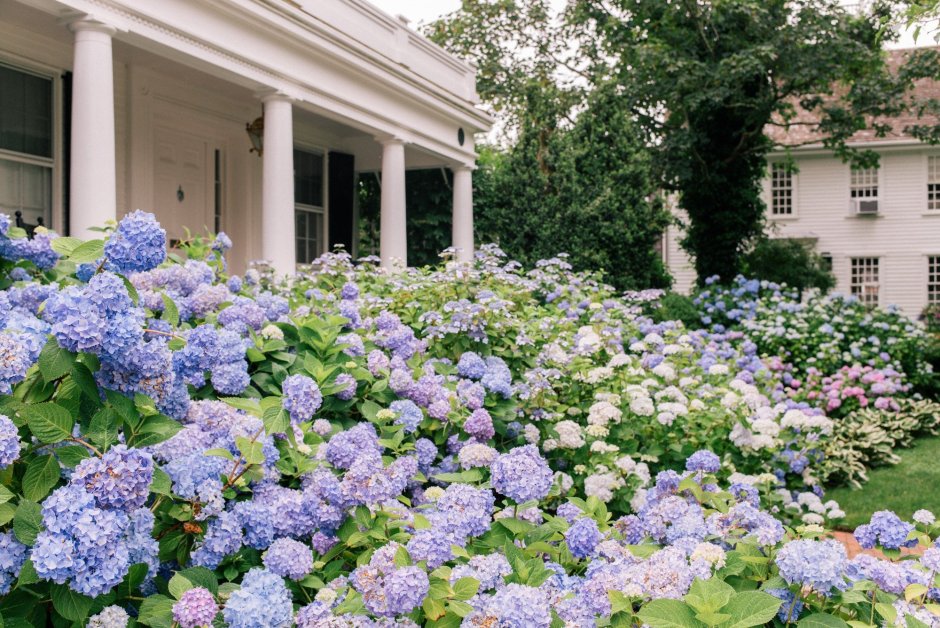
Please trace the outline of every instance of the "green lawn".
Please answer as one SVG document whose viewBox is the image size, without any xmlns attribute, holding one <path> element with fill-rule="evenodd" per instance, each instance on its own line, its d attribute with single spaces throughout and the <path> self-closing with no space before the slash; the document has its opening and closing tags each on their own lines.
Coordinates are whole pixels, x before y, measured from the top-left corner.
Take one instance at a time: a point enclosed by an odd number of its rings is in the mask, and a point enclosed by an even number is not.
<svg viewBox="0 0 940 628">
<path fill-rule="evenodd" d="M 899 451 L 902 461 L 896 466 L 878 468 L 870 471 L 868 482 L 859 489 L 840 488 L 827 491 L 826 499 L 835 499 L 846 513 L 846 518 L 836 522 L 837 527 L 850 530 L 861 524 L 868 522 L 872 513 L 879 510 L 893 510 L 903 519 L 909 520 L 914 511 L 924 507 L 940 517 L 940 465 L 940 438 L 924 438 L 916 442 L 913 448 Z"/>
</svg>

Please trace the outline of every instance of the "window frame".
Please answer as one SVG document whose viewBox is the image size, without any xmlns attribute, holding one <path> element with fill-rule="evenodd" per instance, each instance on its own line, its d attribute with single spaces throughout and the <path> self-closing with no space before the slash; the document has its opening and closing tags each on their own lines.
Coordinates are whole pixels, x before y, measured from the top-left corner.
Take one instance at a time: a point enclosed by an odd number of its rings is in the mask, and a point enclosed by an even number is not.
<svg viewBox="0 0 940 628">
<path fill-rule="evenodd" d="M 925 296 L 927 305 L 940 305 L 940 252 L 935 253 L 929 253 L 925 254 L 926 267 Z M 931 292 L 931 286 L 936 287 L 932 296 Z"/>
<path fill-rule="evenodd" d="M 929 215 L 940 215 L 940 154 L 927 154 L 925 157 L 925 190 L 926 194 L 925 203 L 925 212 Z M 934 179 L 931 178 L 931 161 L 935 162 L 935 170 Z M 933 190 L 929 189 L 932 185 L 937 187 Z M 935 194 L 935 198 L 931 199 L 931 194 Z M 932 202 L 936 205 L 931 207 Z"/>
<path fill-rule="evenodd" d="M 44 226 L 63 235 L 69 233 L 65 222 L 64 199 L 64 106 L 63 69 L 39 63 L 29 59 L 3 51 L 0 55 L 0 64 L 15 71 L 36 76 L 50 81 L 52 92 L 52 156 L 47 158 L 0 148 L 0 159 L 11 162 L 45 167 L 50 170 L 51 196 L 50 214 Z M 16 210 L 10 207 L 11 212 Z"/>
<path fill-rule="evenodd" d="M 293 259 L 297 259 L 297 243 L 296 222 L 297 212 L 304 212 L 322 216 L 323 242 L 320 243 L 320 250 L 313 259 L 329 251 L 329 163 L 329 150 L 324 146 L 295 140 L 293 150 L 302 152 L 323 155 L 323 174 L 322 207 L 301 203 L 295 198 L 294 205 L 295 234 L 294 239 L 295 250 Z M 301 264 L 310 262 L 297 262 Z M 296 164 L 295 166 L 295 177 L 296 175 Z"/>
<path fill-rule="evenodd" d="M 798 172 L 789 169 L 790 213 L 776 213 L 774 210 L 775 187 L 774 186 L 774 171 L 777 167 L 786 169 L 787 162 L 781 161 L 771 161 L 769 165 L 767 193 L 767 206 L 769 218 L 776 220 L 788 220 L 798 218 Z"/>
<path fill-rule="evenodd" d="M 880 307 L 881 303 L 881 296 L 880 292 L 881 280 L 881 268 L 880 263 L 882 256 L 862 255 L 862 256 L 849 256 L 849 294 L 856 297 L 861 303 L 867 306 Z M 859 269 L 856 273 L 857 262 L 861 263 L 866 260 L 872 260 L 875 262 L 867 267 L 875 269 L 875 279 L 874 283 L 868 282 L 862 282 L 856 283 L 855 279 L 864 277 L 865 266 L 862 264 L 858 264 Z M 864 291 L 864 287 L 870 285 L 874 285 L 876 289 L 875 292 L 875 298 L 873 302 L 866 298 L 870 295 Z"/>
</svg>

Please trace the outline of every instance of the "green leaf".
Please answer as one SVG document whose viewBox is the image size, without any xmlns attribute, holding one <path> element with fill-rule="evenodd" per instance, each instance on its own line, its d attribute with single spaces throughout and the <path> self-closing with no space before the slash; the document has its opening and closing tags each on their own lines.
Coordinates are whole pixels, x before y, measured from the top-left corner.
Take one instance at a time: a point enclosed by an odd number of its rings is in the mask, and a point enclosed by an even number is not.
<svg viewBox="0 0 940 628">
<path fill-rule="evenodd" d="M 161 318 L 172 326 L 177 327 L 179 326 L 180 318 L 179 311 L 173 299 L 164 293 L 161 293 L 161 297 L 164 305 L 164 310 Z"/>
<path fill-rule="evenodd" d="M 231 461 L 235 460 L 234 456 L 229 450 L 222 448 L 214 448 L 205 451 L 202 455 L 210 456 L 221 457 Z"/>
<path fill-rule="evenodd" d="M 118 441 L 118 429 L 122 419 L 118 412 L 112 408 L 106 407 L 99 410 L 92 418 L 87 434 L 88 438 L 95 444 L 104 449 L 108 448 Z"/>
<path fill-rule="evenodd" d="M 55 455 L 64 467 L 75 468 L 81 461 L 91 456 L 89 452 L 84 446 L 74 445 L 59 447 L 55 449 Z"/>
<path fill-rule="evenodd" d="M 23 494 L 28 500 L 38 502 L 44 498 L 60 479 L 60 467 L 58 462 L 52 454 L 34 458 L 30 463 L 27 468 L 22 481 Z"/>
<path fill-rule="evenodd" d="M 16 510 L 15 506 L 9 503 L 0 504 L 0 526 L 5 525 L 13 519 L 15 515 Z"/>
<path fill-rule="evenodd" d="M 39 356 L 38 363 L 40 372 L 46 382 L 51 382 L 69 373 L 75 361 L 75 356 L 67 350 L 60 347 L 54 338 L 50 338 L 44 346 Z"/>
<path fill-rule="evenodd" d="M 105 240 L 89 240 L 76 247 L 69 256 L 68 259 L 76 264 L 88 263 L 95 262 L 103 257 Z"/>
<path fill-rule="evenodd" d="M 27 559 L 22 565 L 17 582 L 18 587 L 35 583 L 41 581 L 36 571 L 31 559 Z"/>
<path fill-rule="evenodd" d="M 446 612 L 444 604 L 442 601 L 426 596 L 422 604 L 422 608 L 424 611 L 427 618 L 431 620 L 436 620 L 444 616 Z"/>
<path fill-rule="evenodd" d="M 262 443 L 256 440 L 253 441 L 245 437 L 240 436 L 236 440 L 236 446 L 247 464 L 252 465 L 263 464 L 265 460 L 262 447 Z"/>
<path fill-rule="evenodd" d="M 697 620 L 691 607 L 679 600 L 665 599 L 658 599 L 650 602 L 640 609 L 637 615 L 644 623 L 654 628 L 704 628 L 705 624 Z"/>
<path fill-rule="evenodd" d="M 797 624 L 797 628 L 848 628 L 848 624 L 843 620 L 835 616 L 825 613 L 816 613 L 800 620 Z"/>
<path fill-rule="evenodd" d="M 150 489 L 153 493 L 169 496 L 172 492 L 172 481 L 169 475 L 164 471 L 158 467 L 155 466 L 153 472 L 153 477 Z"/>
<path fill-rule="evenodd" d="M 735 592 L 734 588 L 717 578 L 711 578 L 707 580 L 696 578 L 692 584 L 688 594 L 682 599 L 699 613 L 705 614 L 718 612 L 730 601 Z"/>
<path fill-rule="evenodd" d="M 4 504 L 9 501 L 13 499 L 14 493 L 1 484 L 0 487 L 0 504 Z"/>
<path fill-rule="evenodd" d="M 80 622 L 86 618 L 93 602 L 92 598 L 86 596 L 74 591 L 66 585 L 51 584 L 50 587 L 52 602 L 55 609 L 62 617 L 73 621 Z"/>
<path fill-rule="evenodd" d="M 168 590 L 171 595 L 178 600 L 181 598 L 184 593 L 194 587 L 193 583 L 187 578 L 178 573 L 177 572 L 170 580 L 168 584 Z"/>
<path fill-rule="evenodd" d="M 137 620 L 138 623 L 155 628 L 170 628 L 173 624 L 172 608 L 175 602 L 174 600 L 166 596 L 157 594 L 149 597 L 143 600 Z"/>
<path fill-rule="evenodd" d="M 290 417 L 288 412 L 282 407 L 268 407 L 263 414 L 263 421 L 265 429 L 265 433 L 270 436 L 276 434 L 285 434 L 290 427 Z"/>
<path fill-rule="evenodd" d="M 231 397 L 220 398 L 220 400 L 228 405 L 237 409 L 242 410 L 256 417 L 262 417 L 262 411 L 258 400 L 254 399 Z"/>
<path fill-rule="evenodd" d="M 481 481 L 483 476 L 481 471 L 477 469 L 472 469 L 457 473 L 441 473 L 433 476 L 434 479 L 442 482 L 455 483 L 471 483 Z"/>
<path fill-rule="evenodd" d="M 458 600 L 465 601 L 473 597 L 477 592 L 481 583 L 473 577 L 462 577 L 453 584 L 454 597 Z"/>
<path fill-rule="evenodd" d="M 37 439 L 44 443 L 55 443 L 71 437 L 71 432 L 74 422 L 68 410 L 54 403 L 48 402 L 25 406 L 21 412 L 25 417 L 30 430 Z"/>
<path fill-rule="evenodd" d="M 781 600 L 772 595 L 757 591 L 747 591 L 734 594 L 730 601 L 722 608 L 722 612 L 731 615 L 725 623 L 721 624 L 721 628 L 748 628 L 765 624 L 773 619 L 782 604 Z"/>
<path fill-rule="evenodd" d="M 20 501 L 13 518 L 13 528 L 16 538 L 21 542 L 31 547 L 41 529 L 42 523 L 41 506 L 37 503 L 24 499 Z"/>
<path fill-rule="evenodd" d="M 61 236 L 54 239 L 50 242 L 50 247 L 56 252 L 65 257 L 69 256 L 84 242 L 80 239 L 72 237 Z"/>
<path fill-rule="evenodd" d="M 206 568 L 202 567 L 191 567 L 178 573 L 183 576 L 195 586 L 199 586 L 207 589 L 214 594 L 217 594 L 219 589 L 218 579 L 214 573 Z"/>
<path fill-rule="evenodd" d="M 96 402 L 100 402 L 99 392 L 94 377 L 86 364 L 75 362 L 72 367 L 71 372 L 72 379 L 78 384 L 85 396 Z"/>
</svg>

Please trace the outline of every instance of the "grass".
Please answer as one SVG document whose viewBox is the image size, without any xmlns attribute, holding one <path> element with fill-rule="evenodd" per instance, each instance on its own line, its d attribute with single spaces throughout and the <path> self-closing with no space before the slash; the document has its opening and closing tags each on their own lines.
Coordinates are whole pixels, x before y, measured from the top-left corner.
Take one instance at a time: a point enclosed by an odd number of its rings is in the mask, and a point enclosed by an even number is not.
<svg viewBox="0 0 940 628">
<path fill-rule="evenodd" d="M 835 524 L 838 528 L 852 530 L 859 525 L 867 523 L 874 512 L 880 510 L 893 510 L 903 519 L 909 520 L 914 511 L 922 508 L 927 509 L 940 516 L 940 463 L 940 438 L 925 438 L 917 441 L 911 449 L 900 451 L 901 461 L 895 466 L 877 468 L 869 472 L 869 481 L 859 489 L 843 487 L 827 491 L 826 499 L 835 499 L 846 513 L 846 517 Z"/>
</svg>

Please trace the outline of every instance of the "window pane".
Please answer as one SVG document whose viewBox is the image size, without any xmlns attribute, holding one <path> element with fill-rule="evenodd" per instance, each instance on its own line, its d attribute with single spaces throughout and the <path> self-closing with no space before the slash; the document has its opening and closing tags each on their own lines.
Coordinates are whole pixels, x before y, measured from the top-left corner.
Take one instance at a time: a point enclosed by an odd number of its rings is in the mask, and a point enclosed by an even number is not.
<svg viewBox="0 0 940 628">
<path fill-rule="evenodd" d="M 0 65 L 0 148 L 12 151 L 45 157 L 52 157 L 52 128 L 53 116 L 51 79 L 40 77 Z"/>
<path fill-rule="evenodd" d="M 309 263 L 321 255 L 323 237 L 323 213 L 303 208 L 297 208 L 295 212 L 296 228 L 296 263 Z"/>
<path fill-rule="evenodd" d="M 41 216 L 45 225 L 49 227 L 52 207 L 52 168 L 21 163 L 0 159 L 0 211 L 13 215 L 15 211 L 21 211 L 23 220 L 28 224 L 36 225 Z"/>
<path fill-rule="evenodd" d="M 295 203 L 317 207 L 323 207 L 323 191 L 324 179 L 323 175 L 324 165 L 324 158 L 322 154 L 294 149 L 294 160 Z"/>
</svg>

